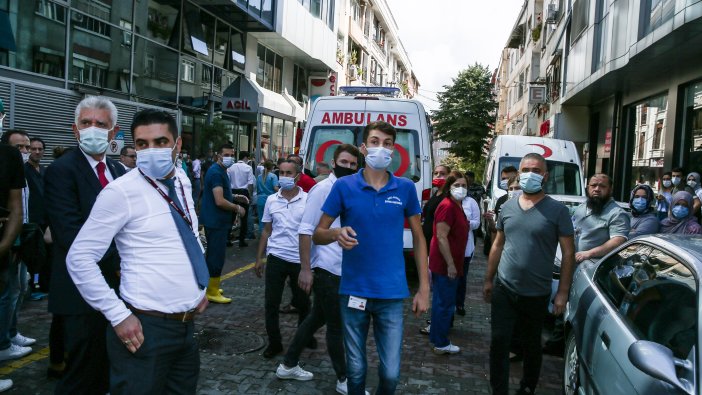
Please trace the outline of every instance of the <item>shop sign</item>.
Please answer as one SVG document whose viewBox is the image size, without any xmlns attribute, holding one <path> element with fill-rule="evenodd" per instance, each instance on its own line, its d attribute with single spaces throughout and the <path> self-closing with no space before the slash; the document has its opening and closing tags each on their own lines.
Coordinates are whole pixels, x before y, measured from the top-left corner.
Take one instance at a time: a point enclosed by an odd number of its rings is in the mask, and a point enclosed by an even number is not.
<svg viewBox="0 0 702 395">
<path fill-rule="evenodd" d="M 224 97 L 222 100 L 222 105 L 223 111 L 236 112 L 258 112 L 257 103 L 245 98 L 236 98 Z"/>
</svg>

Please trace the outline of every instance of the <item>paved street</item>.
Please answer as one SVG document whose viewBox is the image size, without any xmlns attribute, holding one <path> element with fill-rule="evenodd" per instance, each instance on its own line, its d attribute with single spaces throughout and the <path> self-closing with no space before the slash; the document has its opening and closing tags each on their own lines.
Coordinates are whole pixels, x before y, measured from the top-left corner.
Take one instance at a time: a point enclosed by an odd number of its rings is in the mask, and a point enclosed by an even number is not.
<svg viewBox="0 0 702 395">
<path fill-rule="evenodd" d="M 306 350 L 301 357 L 302 366 L 315 374 L 315 379 L 309 382 L 283 381 L 276 378 L 274 371 L 282 356 L 268 361 L 261 356 L 265 343 L 263 300 L 263 280 L 256 277 L 252 269 L 255 242 L 249 242 L 250 246 L 243 249 L 233 247 L 228 249 L 229 258 L 224 273 L 230 273 L 222 284 L 226 295 L 235 299 L 231 305 L 211 305 L 196 324 L 200 333 L 201 355 L 201 371 L 198 394 L 333 394 L 335 386 L 335 376 L 326 352 L 323 331 L 317 334 L 319 345 L 318 350 Z M 427 317 L 417 319 L 411 313 L 408 299 L 401 382 L 397 393 L 414 394 L 488 394 L 489 308 L 481 299 L 481 285 L 486 262 L 485 257 L 479 253 L 470 268 L 468 299 L 466 303 L 467 316 L 457 318 L 450 339 L 463 350 L 460 354 L 452 356 L 437 356 L 432 353 L 427 337 L 418 332 Z M 0 365 L 0 377 L 9 377 L 16 383 L 10 394 L 51 394 L 55 381 L 45 378 L 48 364 L 48 334 L 50 315 L 46 312 L 47 304 L 46 300 L 25 302 L 20 318 L 20 331 L 24 334 L 38 339 L 35 352 L 22 359 Z M 538 394 L 557 394 L 561 379 L 562 359 L 545 357 Z M 281 324 L 285 346 L 293 338 L 297 316 L 281 314 Z M 367 387 L 374 387 L 377 383 L 377 357 L 371 344 Z M 514 362 L 512 383 L 516 390 L 518 381 L 514 373 L 522 367 Z M 283 299 L 287 302 L 290 298 L 288 289 Z"/>
</svg>

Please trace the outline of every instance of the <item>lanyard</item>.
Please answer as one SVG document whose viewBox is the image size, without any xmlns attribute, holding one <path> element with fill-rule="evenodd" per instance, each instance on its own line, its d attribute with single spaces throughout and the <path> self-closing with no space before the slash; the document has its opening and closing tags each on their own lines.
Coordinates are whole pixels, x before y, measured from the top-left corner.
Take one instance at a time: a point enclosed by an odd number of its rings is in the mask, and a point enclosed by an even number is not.
<svg viewBox="0 0 702 395">
<path fill-rule="evenodd" d="M 176 203 L 168 196 L 164 193 L 162 189 L 150 178 L 143 173 L 140 168 L 139 171 L 149 184 L 156 189 L 159 193 L 167 202 L 184 220 L 189 226 L 192 231 L 193 227 L 191 217 L 184 191 L 182 182 L 178 179 L 180 187 L 181 194 L 186 211 L 187 209 L 187 214 L 180 209 Z"/>
</svg>

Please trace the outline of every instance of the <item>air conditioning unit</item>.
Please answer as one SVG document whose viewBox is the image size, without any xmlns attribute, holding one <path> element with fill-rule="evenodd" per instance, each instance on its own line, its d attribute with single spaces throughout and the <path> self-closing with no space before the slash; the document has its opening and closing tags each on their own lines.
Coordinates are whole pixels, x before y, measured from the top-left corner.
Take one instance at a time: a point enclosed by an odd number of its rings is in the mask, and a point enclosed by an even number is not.
<svg viewBox="0 0 702 395">
<path fill-rule="evenodd" d="M 550 3 L 552 4 L 548 4 L 547 11 L 547 17 L 545 21 L 548 24 L 554 24 L 557 22 L 559 10 L 556 7 L 558 6 L 554 3 Z"/>
<path fill-rule="evenodd" d="M 350 65 L 349 68 L 349 77 L 351 80 L 355 80 L 358 79 L 358 66 L 356 65 Z"/>
<path fill-rule="evenodd" d="M 84 15 L 80 13 L 74 11 L 72 14 L 72 20 L 79 23 L 82 23 L 84 19 Z"/>
</svg>

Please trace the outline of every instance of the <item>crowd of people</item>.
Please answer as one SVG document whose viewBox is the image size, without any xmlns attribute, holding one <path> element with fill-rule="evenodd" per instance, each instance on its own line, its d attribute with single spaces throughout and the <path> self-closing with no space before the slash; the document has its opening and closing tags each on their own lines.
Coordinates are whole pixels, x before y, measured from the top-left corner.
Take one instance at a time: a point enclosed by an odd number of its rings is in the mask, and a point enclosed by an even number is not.
<svg viewBox="0 0 702 395">
<path fill-rule="evenodd" d="M 377 394 L 394 394 L 400 378 L 404 299 L 410 296 L 403 252 L 403 230 L 410 228 L 419 282 L 411 307 L 417 317 L 427 311 L 432 290 L 431 319 L 423 330 L 436 354 L 456 354 L 462 350 L 449 340 L 455 314 L 465 315 L 466 282 L 475 249 L 475 236 L 483 220 L 494 236 L 484 277 L 483 298 L 491 305 L 490 381 L 494 394 L 507 394 L 510 360 L 523 359 L 523 374 L 518 394 L 533 394 L 538 383 L 543 353 L 563 354 L 562 318 L 574 268 L 582 261 L 603 257 L 630 238 L 653 233 L 700 234 L 700 175 L 677 169 L 663 175 L 658 192 L 643 183 L 632 189 L 628 213 L 612 197 L 613 181 L 607 174 L 596 174 L 587 179 L 587 200 L 572 212 L 542 190 L 549 176 L 545 159 L 537 154 L 526 154 L 519 166 L 502 169 L 499 185 L 506 192 L 497 202 L 494 210 L 481 214 L 479 203 L 485 192 L 470 171 L 464 173 L 440 164 L 433 170 L 433 194 L 422 209 L 413 182 L 388 172 L 397 131 L 382 120 L 365 126 L 361 145 L 338 144 L 329 163 L 317 163 L 318 175 L 311 177 L 298 154 L 254 165 L 248 152 L 237 153 L 230 142 L 217 147 L 212 156 L 192 159 L 183 149 L 176 122 L 168 113 L 150 109 L 137 112 L 130 126 L 135 145 L 122 148 L 118 162 L 106 156 L 108 145 L 118 131 L 117 109 L 108 98 L 88 96 L 76 106 L 73 131 L 77 146 L 54 149 L 54 160 L 48 167 L 41 164 L 47 144 L 19 129 L 4 130 L 0 142 L 0 361 L 15 359 L 31 354 L 35 340 L 20 334 L 16 319 L 26 295 L 39 300 L 50 293 L 48 308 L 52 315 L 48 377 L 57 378 L 56 394 L 195 393 L 200 367 L 198 347 L 194 336 L 194 320 L 210 303 L 231 304 L 220 285 L 227 247 L 236 243 L 242 248 L 256 240 L 255 274 L 264 279 L 265 330 L 269 341 L 262 357 L 272 358 L 285 353 L 275 372 L 280 379 L 311 380 L 315 375 L 299 366 L 303 349 L 316 347 L 315 332 L 326 324 L 326 343 L 340 394 L 365 394 L 367 369 L 366 342 L 371 322 L 380 361 Z M 298 313 L 298 328 L 292 341 L 285 350 L 279 323 L 281 308 Z M 550 339 L 543 347 L 540 339 L 547 310 L 559 317 Z M 562 252 L 561 280 L 554 296 L 551 289 L 553 263 L 558 245 Z M 293 291 L 289 306 L 282 306 L 285 284 Z M 0 378 L 0 392 L 13 386 L 11 380 Z"/>
</svg>

